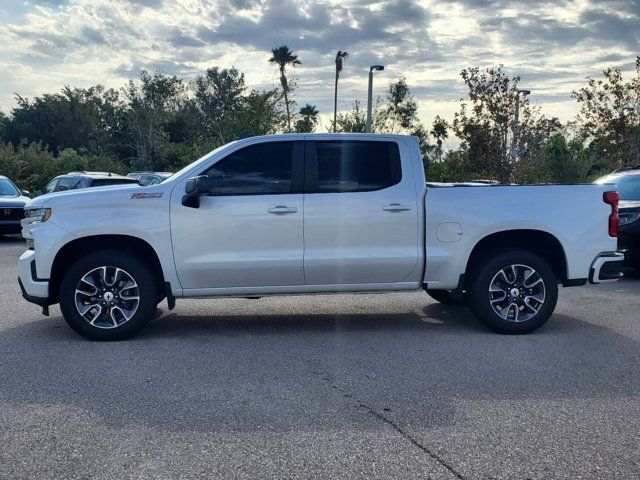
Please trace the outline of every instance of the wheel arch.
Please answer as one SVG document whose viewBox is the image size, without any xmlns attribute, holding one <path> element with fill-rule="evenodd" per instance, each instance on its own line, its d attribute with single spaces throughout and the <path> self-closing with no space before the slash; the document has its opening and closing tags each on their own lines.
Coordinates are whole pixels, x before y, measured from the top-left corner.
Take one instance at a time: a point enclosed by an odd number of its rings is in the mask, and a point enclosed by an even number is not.
<svg viewBox="0 0 640 480">
<path fill-rule="evenodd" d="M 560 241 L 553 235 L 545 231 L 533 229 L 517 229 L 497 232 L 488 235 L 481 239 L 473 248 L 466 265 L 465 278 L 469 278 L 474 270 L 489 254 L 509 248 L 516 248 L 530 251 L 540 256 L 548 262 L 560 282 L 565 286 L 569 285 L 566 253 Z"/>
<path fill-rule="evenodd" d="M 113 250 L 120 250 L 129 252 L 139 257 L 152 268 L 154 275 L 158 280 L 159 290 L 164 296 L 164 285 L 165 279 L 160 260 L 154 248 L 146 241 L 138 237 L 126 235 L 93 235 L 72 240 L 63 246 L 56 255 L 52 264 L 49 288 L 49 292 L 51 303 L 57 303 L 59 299 L 59 288 L 67 266 L 79 258 L 88 253 L 106 249 Z"/>
</svg>

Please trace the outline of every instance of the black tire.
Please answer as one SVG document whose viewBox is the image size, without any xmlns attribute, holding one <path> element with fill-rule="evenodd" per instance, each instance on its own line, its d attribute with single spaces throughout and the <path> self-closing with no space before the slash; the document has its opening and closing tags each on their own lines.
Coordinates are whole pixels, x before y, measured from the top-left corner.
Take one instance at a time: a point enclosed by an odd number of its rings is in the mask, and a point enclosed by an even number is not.
<svg viewBox="0 0 640 480">
<path fill-rule="evenodd" d="M 505 334 L 524 334 L 534 331 L 546 323 L 556 307 L 558 292 L 557 278 L 549 264 L 540 256 L 529 252 L 513 249 L 487 256 L 485 262 L 479 265 L 471 272 L 470 281 L 469 306 L 476 317 L 488 327 L 497 332 Z M 501 271 L 508 268 L 511 273 L 513 264 L 518 278 L 511 285 L 506 277 L 503 282 Z M 535 270 L 535 276 L 526 281 L 522 281 L 530 271 L 526 267 Z M 502 288 L 504 291 L 489 292 L 492 282 L 497 282 L 493 288 Z M 504 302 L 495 302 L 495 299 L 502 298 L 501 293 L 506 294 Z M 527 284 L 538 283 L 532 289 L 528 289 Z M 501 309 L 500 305 L 507 305 L 513 302 L 513 305 Z M 541 304 L 534 297 L 536 297 L 543 299 Z M 542 289 L 537 279 L 539 278 L 542 282 Z M 497 307 L 492 306 L 492 297 Z M 538 312 L 533 313 L 536 307 Z"/>
<path fill-rule="evenodd" d="M 426 290 L 427 294 L 432 298 L 438 302 L 447 305 L 454 305 L 458 306 L 465 305 L 465 299 L 463 293 L 456 292 L 449 290 Z"/>
<path fill-rule="evenodd" d="M 160 298 L 159 291 L 159 284 L 150 268 L 145 265 L 140 259 L 130 253 L 119 250 L 101 250 L 86 255 L 77 260 L 66 272 L 61 283 L 59 293 L 60 308 L 65 319 L 71 328 L 79 334 L 91 340 L 107 341 L 122 340 L 130 337 L 137 333 L 153 316 Z M 108 272 L 115 272 L 114 267 L 123 270 L 137 285 L 136 290 L 126 289 L 121 290 L 131 297 L 136 294 L 139 299 L 135 310 L 131 308 L 133 314 L 127 321 L 122 309 L 117 312 L 118 308 L 117 302 L 126 302 L 118 294 L 114 300 L 114 312 L 108 311 L 101 316 L 96 314 L 96 324 L 102 324 L 102 327 L 93 325 L 81 315 L 76 306 L 76 288 L 85 275 L 94 270 L 100 271 L 102 266 L 109 267 Z M 111 316 L 115 316 L 113 327 L 106 324 Z M 83 283 L 84 289 L 89 290 L 88 283 Z M 115 274 L 107 273 L 107 276 L 115 277 Z M 91 303 L 104 303 L 99 301 L 91 301 Z M 101 289 L 95 289 L 102 295 Z M 113 286 L 117 287 L 119 281 Z M 124 286 L 132 284 L 127 282 Z"/>
</svg>

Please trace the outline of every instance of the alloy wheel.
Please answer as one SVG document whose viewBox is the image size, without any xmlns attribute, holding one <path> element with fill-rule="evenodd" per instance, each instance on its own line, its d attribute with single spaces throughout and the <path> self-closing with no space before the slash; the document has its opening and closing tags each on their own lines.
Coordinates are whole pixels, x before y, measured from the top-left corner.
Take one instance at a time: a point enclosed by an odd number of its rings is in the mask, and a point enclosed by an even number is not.
<svg viewBox="0 0 640 480">
<path fill-rule="evenodd" d="M 84 275 L 77 284 L 75 292 L 75 304 L 78 314 L 92 326 L 103 329 L 111 329 L 119 327 L 129 321 L 135 314 L 140 303 L 140 293 L 138 285 L 132 276 L 121 268 L 109 266 L 102 266 L 93 269 Z"/>
<path fill-rule="evenodd" d="M 491 306 L 494 312 L 505 320 L 518 323 L 530 320 L 538 313 L 544 304 L 546 293 L 545 284 L 541 275 L 532 267 L 521 264 L 512 264 L 498 271 L 492 279 L 489 288 L 489 298 Z"/>
</svg>

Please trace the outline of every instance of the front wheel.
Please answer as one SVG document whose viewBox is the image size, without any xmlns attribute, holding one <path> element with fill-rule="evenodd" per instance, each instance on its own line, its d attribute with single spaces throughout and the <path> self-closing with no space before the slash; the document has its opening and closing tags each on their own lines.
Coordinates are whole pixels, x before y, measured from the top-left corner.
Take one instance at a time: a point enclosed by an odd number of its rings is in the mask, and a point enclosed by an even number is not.
<svg viewBox="0 0 640 480">
<path fill-rule="evenodd" d="M 59 296 L 61 310 L 65 319 L 71 328 L 84 337 L 94 340 L 119 340 L 127 338 L 135 334 L 153 317 L 158 301 L 158 284 L 152 272 L 140 259 L 128 252 L 113 250 L 103 250 L 83 256 L 70 267 L 62 279 Z"/>
<path fill-rule="evenodd" d="M 470 307 L 475 316 L 488 327 L 500 333 L 509 334 L 524 334 L 534 331 L 545 323 L 554 311 L 557 302 L 558 292 L 557 279 L 552 269 L 544 259 L 537 255 L 526 251 L 511 250 L 495 256 L 472 272 L 471 279 Z"/>
</svg>

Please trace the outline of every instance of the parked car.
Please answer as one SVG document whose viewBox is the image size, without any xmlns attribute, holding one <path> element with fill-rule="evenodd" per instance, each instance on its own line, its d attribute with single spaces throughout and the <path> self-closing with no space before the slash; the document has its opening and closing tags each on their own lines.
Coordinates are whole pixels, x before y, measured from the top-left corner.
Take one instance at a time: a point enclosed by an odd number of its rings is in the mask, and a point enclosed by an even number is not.
<svg viewBox="0 0 640 480">
<path fill-rule="evenodd" d="M 24 217 L 24 207 L 29 198 L 29 193 L 24 190 L 19 190 L 11 180 L 4 176 L 0 176 L 0 235 L 7 234 L 16 234 L 21 232 L 21 221 Z"/>
<path fill-rule="evenodd" d="M 618 194 L 606 185 L 426 187 L 418 138 L 398 135 L 346 134 L 290 134 L 246 138 L 220 147 L 158 185 L 68 192 L 33 199 L 28 206 L 22 235 L 35 242 L 21 255 L 18 266 L 20 283 L 25 299 L 47 308 L 58 301 L 64 317 L 73 330 L 91 339 L 112 340 L 132 336 L 152 317 L 159 302 L 165 298 L 171 310 L 177 297 L 253 297 L 265 295 L 413 291 L 424 289 L 435 299 L 449 304 L 463 297 L 479 320 L 498 332 L 517 334 L 533 331 L 547 321 L 556 306 L 559 285 L 574 286 L 619 279 L 622 254 L 616 252 Z"/>
<path fill-rule="evenodd" d="M 618 238 L 620 250 L 625 252 L 626 262 L 640 271 L 640 166 L 626 167 L 617 170 L 610 174 L 598 179 L 595 183 L 600 184 L 614 184 L 620 195 L 619 212 L 619 231 Z"/>
<path fill-rule="evenodd" d="M 94 187 L 124 184 L 139 184 L 136 179 L 108 172 L 75 171 L 64 175 L 57 176 L 49 182 L 43 190 L 37 192 L 37 196 L 56 192 Z"/>
<path fill-rule="evenodd" d="M 158 184 L 170 177 L 174 173 L 168 172 L 131 172 L 126 176 L 130 178 L 134 178 L 138 181 L 140 185 L 151 185 Z"/>
</svg>

